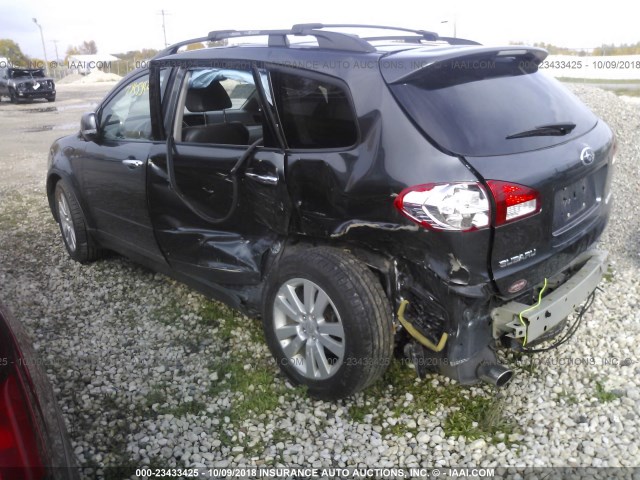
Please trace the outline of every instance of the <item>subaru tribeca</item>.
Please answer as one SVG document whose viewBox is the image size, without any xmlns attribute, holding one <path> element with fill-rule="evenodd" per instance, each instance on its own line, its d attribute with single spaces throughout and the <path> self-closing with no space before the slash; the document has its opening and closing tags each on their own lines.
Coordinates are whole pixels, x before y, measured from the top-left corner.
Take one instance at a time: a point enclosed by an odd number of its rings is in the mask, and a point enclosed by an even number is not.
<svg viewBox="0 0 640 480">
<path fill-rule="evenodd" d="M 513 373 L 495 354 L 500 347 L 527 353 L 555 347 L 571 338 L 606 269 L 606 253 L 593 249 L 610 216 L 615 140 L 609 127 L 556 81 L 537 69 L 548 52 L 525 46 L 486 47 L 469 40 L 441 37 L 433 32 L 377 26 L 303 24 L 289 30 L 219 31 L 166 48 L 144 68 L 127 75 L 92 113 L 83 115 L 80 133 L 57 140 L 50 149 L 47 195 L 70 257 L 82 263 L 97 259 L 107 248 L 163 272 L 251 316 L 261 317 L 268 345 L 283 372 L 318 398 L 339 399 L 366 388 L 383 374 L 395 352 L 409 353 L 420 375 L 432 369 L 467 385 L 483 380 L 502 387 Z M 222 45 L 183 51 L 188 44 Z"/>
</svg>

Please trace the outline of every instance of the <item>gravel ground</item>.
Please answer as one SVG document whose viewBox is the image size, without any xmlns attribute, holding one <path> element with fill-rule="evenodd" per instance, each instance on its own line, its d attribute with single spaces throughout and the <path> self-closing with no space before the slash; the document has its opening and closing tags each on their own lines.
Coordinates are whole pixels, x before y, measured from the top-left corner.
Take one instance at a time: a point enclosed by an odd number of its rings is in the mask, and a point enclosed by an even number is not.
<svg viewBox="0 0 640 480">
<path fill-rule="evenodd" d="M 485 385 L 464 389 L 435 374 L 418 381 L 409 366 L 396 362 L 381 382 L 353 399 L 337 403 L 313 401 L 286 383 L 268 354 L 258 322 L 211 301 L 164 276 L 148 271 L 117 255 L 84 267 L 68 259 L 43 193 L 47 148 L 34 140 L 39 133 L 21 134 L 26 144 L 1 155 L 0 166 L 11 173 L 0 180 L 0 297 L 27 326 L 53 381 L 80 462 L 88 479 L 106 467 L 159 467 L 252 465 L 318 467 L 628 466 L 640 466 L 640 360 L 636 346 L 640 338 L 638 262 L 640 258 L 638 181 L 640 106 L 593 87 L 571 87 L 618 134 L 619 150 L 615 181 L 615 212 L 601 244 L 611 253 L 612 271 L 576 336 L 559 350 L 527 358 L 512 358 L 516 374 L 510 386 L 498 393 Z M 7 128 L 20 112 L 3 103 L 0 109 L 1 145 L 12 135 Z M 111 478 L 123 478 L 123 471 L 108 470 Z"/>
</svg>

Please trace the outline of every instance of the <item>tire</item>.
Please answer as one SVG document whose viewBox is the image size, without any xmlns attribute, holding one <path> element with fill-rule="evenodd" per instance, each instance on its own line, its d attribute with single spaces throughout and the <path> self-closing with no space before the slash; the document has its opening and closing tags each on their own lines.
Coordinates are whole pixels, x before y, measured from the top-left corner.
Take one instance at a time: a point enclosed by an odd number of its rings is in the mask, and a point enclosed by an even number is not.
<svg viewBox="0 0 640 480">
<path fill-rule="evenodd" d="M 56 98 L 55 96 L 51 96 L 53 97 L 48 97 L 46 98 L 48 102 L 55 102 Z"/>
<path fill-rule="evenodd" d="M 14 103 L 18 103 L 18 99 L 15 93 L 12 89 L 9 89 L 9 92 L 10 102 L 16 104 Z"/>
<path fill-rule="evenodd" d="M 389 303 L 380 283 L 370 270 L 349 253 L 337 249 L 321 247 L 307 250 L 284 258 L 268 282 L 263 309 L 263 325 L 268 345 L 280 369 L 295 383 L 307 386 L 310 395 L 323 400 L 335 400 L 347 397 L 364 389 L 379 379 L 389 365 L 393 351 L 392 315 Z"/>
<path fill-rule="evenodd" d="M 56 185 L 54 192 L 54 196 L 57 218 L 64 244 L 70 257 L 78 262 L 83 263 L 94 261 L 102 256 L 102 251 L 87 231 L 86 222 L 84 216 L 77 200 L 72 190 L 64 180 L 60 180 Z"/>
</svg>

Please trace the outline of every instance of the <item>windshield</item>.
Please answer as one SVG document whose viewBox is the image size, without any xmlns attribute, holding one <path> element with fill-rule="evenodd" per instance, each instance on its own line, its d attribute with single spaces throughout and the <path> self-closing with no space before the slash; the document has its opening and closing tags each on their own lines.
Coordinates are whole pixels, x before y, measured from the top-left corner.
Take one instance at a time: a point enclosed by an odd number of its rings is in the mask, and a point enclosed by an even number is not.
<svg viewBox="0 0 640 480">
<path fill-rule="evenodd" d="M 35 77 L 45 77 L 43 69 L 14 69 L 10 71 L 10 78 Z"/>
<path fill-rule="evenodd" d="M 549 147 L 580 136 L 593 128 L 597 120 L 590 110 L 556 80 L 545 75 L 517 56 L 499 58 L 491 57 L 468 59 L 464 58 L 436 64 L 419 71 L 403 83 L 391 85 L 391 90 L 397 100 L 422 131 L 442 148 L 459 155 L 484 156 L 509 154 Z M 515 135 L 523 132 L 530 132 L 542 126 L 575 125 L 571 128 L 562 129 L 540 129 L 527 135 Z"/>
</svg>

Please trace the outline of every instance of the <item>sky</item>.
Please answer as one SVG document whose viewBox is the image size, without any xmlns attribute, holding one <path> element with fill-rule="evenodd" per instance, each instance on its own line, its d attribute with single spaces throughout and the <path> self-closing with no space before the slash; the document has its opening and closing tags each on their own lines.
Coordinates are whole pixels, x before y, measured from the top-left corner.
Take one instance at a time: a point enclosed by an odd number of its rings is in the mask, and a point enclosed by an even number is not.
<svg viewBox="0 0 640 480">
<path fill-rule="evenodd" d="M 441 36 L 452 36 L 455 23 L 457 36 L 472 39 L 487 45 L 507 44 L 511 41 L 542 42 L 573 48 L 593 48 L 604 44 L 637 43 L 640 39 L 637 15 L 619 13 L 628 12 L 630 3 L 619 0 L 610 0 L 597 6 L 566 0 L 539 0 L 527 2 L 496 0 L 476 1 L 469 0 L 408 2 L 401 0 L 390 2 L 349 2 L 345 0 L 325 0 L 313 3 L 303 0 L 267 1 L 263 0 L 217 1 L 173 1 L 161 0 L 152 4 L 120 0 L 96 1 L 60 0 L 46 4 L 36 0 L 0 0 L 0 38 L 10 38 L 19 44 L 23 52 L 32 57 L 42 58 L 43 48 L 39 30 L 33 18 L 42 26 L 48 60 L 56 58 L 56 40 L 59 58 L 64 58 L 67 47 L 91 40 L 96 42 L 99 53 L 112 54 L 145 48 L 162 48 L 164 44 L 161 10 L 169 13 L 164 17 L 168 44 L 205 35 L 211 30 L 228 29 L 260 29 L 287 28 L 296 23 L 316 22 L 325 23 L 360 23 L 389 25 L 437 31 Z"/>
</svg>

